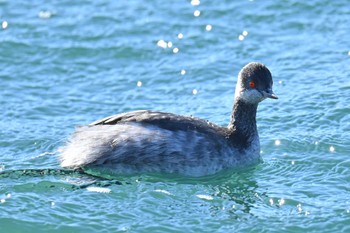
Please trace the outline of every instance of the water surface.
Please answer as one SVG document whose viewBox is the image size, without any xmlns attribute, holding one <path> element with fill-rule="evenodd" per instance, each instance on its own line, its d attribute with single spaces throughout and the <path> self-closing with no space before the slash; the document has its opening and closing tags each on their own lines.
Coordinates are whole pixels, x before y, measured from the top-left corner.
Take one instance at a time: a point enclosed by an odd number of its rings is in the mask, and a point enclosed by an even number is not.
<svg viewBox="0 0 350 233">
<path fill-rule="evenodd" d="M 2 0 L 0 4 L 0 170 L 0 232 L 270 232 L 350 232 L 350 226 L 350 114 L 350 55 L 349 32 L 350 7 L 348 1 L 313 0 L 267 1 L 200 1 L 199 5 L 192 1 L 83 1 L 26 2 Z M 115 113 L 141 109 L 151 109 L 201 117 L 222 125 L 227 125 L 232 106 L 236 79 L 239 69 L 250 61 L 259 61 L 267 65 L 273 74 L 275 92 L 281 98 L 277 101 L 266 100 L 259 107 L 257 119 L 264 163 L 243 172 L 230 172 L 196 179 L 158 174 L 115 177 L 109 179 L 78 173 L 60 172 L 56 152 L 78 125 L 83 125 Z"/>
</svg>

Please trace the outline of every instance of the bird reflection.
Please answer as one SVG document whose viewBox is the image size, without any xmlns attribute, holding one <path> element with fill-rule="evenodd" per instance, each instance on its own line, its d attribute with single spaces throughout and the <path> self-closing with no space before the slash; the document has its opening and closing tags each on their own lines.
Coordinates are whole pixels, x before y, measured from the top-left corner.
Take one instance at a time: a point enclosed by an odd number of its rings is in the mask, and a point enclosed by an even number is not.
<svg viewBox="0 0 350 233">
<path fill-rule="evenodd" d="M 238 219 L 249 216 L 253 217 L 254 213 L 251 211 L 256 207 L 259 202 L 265 202 L 263 201 L 269 197 L 264 193 L 259 193 L 259 187 L 252 173 L 248 172 L 249 173 L 238 173 L 232 174 L 230 178 L 226 179 L 226 181 L 220 184 L 215 185 L 211 187 L 212 191 L 211 195 L 215 197 L 218 201 L 210 207 L 210 211 L 212 215 L 222 214 L 222 212 L 226 212 L 228 214 L 234 219 Z"/>
</svg>

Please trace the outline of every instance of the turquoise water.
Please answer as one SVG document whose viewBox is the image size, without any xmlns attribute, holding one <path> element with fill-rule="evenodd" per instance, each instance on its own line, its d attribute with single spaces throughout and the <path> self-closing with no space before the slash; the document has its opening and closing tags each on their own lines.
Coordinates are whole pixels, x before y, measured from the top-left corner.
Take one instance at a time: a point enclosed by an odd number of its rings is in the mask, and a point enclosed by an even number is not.
<svg viewBox="0 0 350 233">
<path fill-rule="evenodd" d="M 230 1 L 202 1 L 197 5 L 190 1 L 51 1 L 18 1 L 0 0 L 0 232 L 350 232 L 350 39 L 350 9 L 348 0 Z M 275 81 L 274 88 L 279 100 L 266 100 L 259 106 L 257 119 L 264 162 L 254 168 L 241 172 L 234 171 L 198 179 L 157 174 L 115 177 L 97 176 L 61 171 L 57 159 L 57 150 L 66 140 L 76 127 L 115 113 L 141 109 L 159 110 L 200 117 L 222 125 L 227 125 L 232 105 L 237 72 L 249 61 L 261 61 L 270 68 Z"/>
</svg>

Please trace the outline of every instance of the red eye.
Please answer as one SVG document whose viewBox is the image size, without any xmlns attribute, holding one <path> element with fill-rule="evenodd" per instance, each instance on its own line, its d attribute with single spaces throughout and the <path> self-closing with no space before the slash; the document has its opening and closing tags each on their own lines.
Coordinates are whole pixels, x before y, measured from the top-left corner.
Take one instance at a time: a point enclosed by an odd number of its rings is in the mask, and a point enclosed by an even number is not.
<svg viewBox="0 0 350 233">
<path fill-rule="evenodd" d="M 251 88 L 255 88 L 255 82 L 251 81 L 250 83 L 249 81 L 249 85 Z"/>
</svg>

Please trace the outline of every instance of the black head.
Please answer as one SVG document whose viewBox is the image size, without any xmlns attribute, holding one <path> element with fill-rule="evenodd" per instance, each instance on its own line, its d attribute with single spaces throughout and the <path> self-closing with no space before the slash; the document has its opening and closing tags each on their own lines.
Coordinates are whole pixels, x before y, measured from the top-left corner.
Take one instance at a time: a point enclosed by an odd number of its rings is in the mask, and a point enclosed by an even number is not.
<svg viewBox="0 0 350 233">
<path fill-rule="evenodd" d="M 237 101 L 239 99 L 245 102 L 256 104 L 267 98 L 277 99 L 278 97 L 273 93 L 272 89 L 273 83 L 272 76 L 270 72 L 266 66 L 260 63 L 252 62 L 243 67 L 239 74 L 237 83 L 235 96 Z"/>
</svg>

